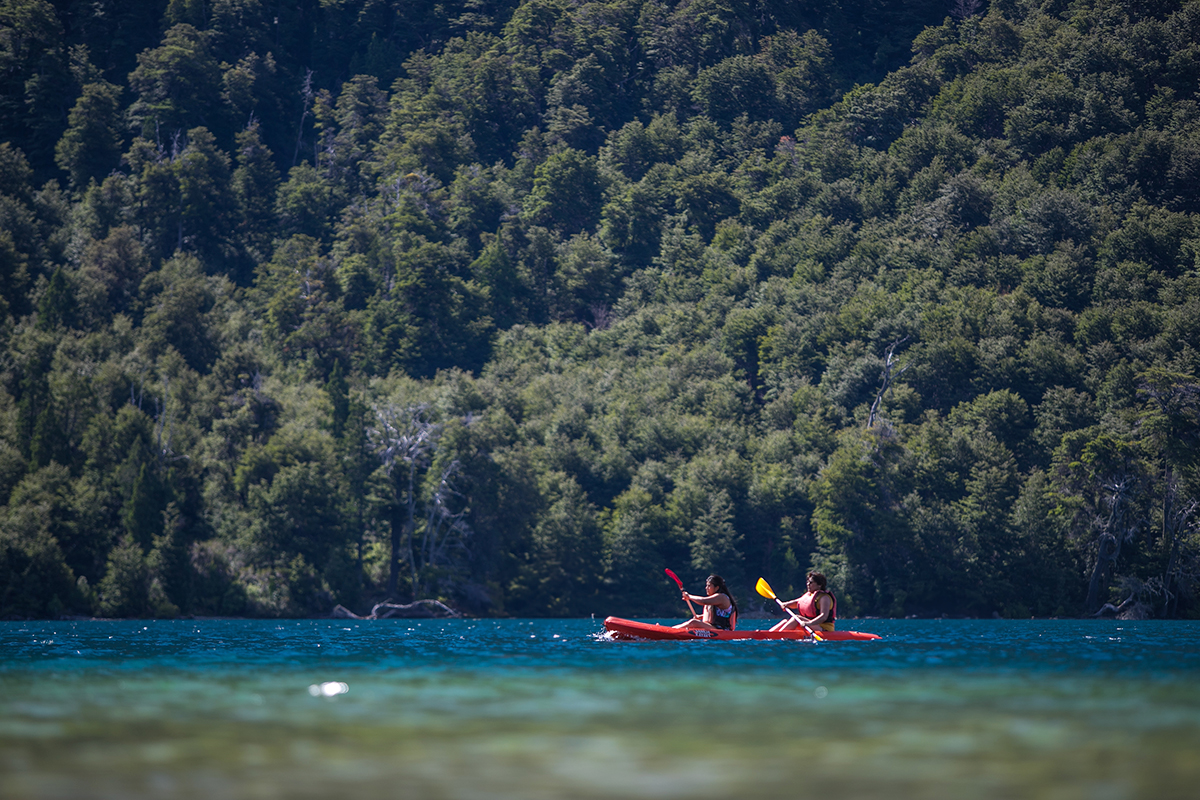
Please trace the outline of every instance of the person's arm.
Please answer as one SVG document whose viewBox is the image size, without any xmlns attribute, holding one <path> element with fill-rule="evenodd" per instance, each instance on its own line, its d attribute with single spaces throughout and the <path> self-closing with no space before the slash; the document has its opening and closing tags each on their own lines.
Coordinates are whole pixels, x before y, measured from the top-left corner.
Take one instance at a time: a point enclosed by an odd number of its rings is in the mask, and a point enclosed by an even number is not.
<svg viewBox="0 0 1200 800">
<path fill-rule="evenodd" d="M 818 624 L 827 620 L 829 616 L 832 606 L 832 600 L 829 594 L 822 592 L 817 599 L 817 606 L 819 613 L 812 619 L 808 620 L 809 624 Z"/>
<path fill-rule="evenodd" d="M 697 598 L 686 591 L 682 591 L 682 597 L 688 604 L 691 608 L 691 602 L 699 598 Z M 697 613 L 693 607 L 693 619 L 698 620 L 702 618 L 702 613 Z"/>
<path fill-rule="evenodd" d="M 731 603 L 727 595 L 722 593 L 706 596 L 702 596 L 692 595 L 685 592 L 684 597 L 698 603 L 710 606 L 716 606 L 722 609 L 728 608 Z"/>
</svg>

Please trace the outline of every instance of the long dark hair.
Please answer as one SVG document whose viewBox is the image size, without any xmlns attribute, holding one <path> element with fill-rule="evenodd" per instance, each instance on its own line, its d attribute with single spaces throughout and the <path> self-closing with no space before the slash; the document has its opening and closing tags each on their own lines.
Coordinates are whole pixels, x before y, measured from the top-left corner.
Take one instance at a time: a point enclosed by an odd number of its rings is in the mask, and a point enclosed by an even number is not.
<svg viewBox="0 0 1200 800">
<path fill-rule="evenodd" d="M 712 583 L 719 593 L 725 594 L 730 600 L 734 614 L 738 613 L 738 607 L 735 599 L 721 576 L 714 574 L 710 574 L 706 580 L 706 583 Z"/>
</svg>

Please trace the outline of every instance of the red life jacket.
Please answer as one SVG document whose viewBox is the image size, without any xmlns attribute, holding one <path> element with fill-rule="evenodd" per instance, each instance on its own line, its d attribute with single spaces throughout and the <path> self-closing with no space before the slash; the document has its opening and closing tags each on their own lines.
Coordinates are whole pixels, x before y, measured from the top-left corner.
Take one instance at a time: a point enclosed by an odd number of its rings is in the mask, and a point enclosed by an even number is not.
<svg viewBox="0 0 1200 800">
<path fill-rule="evenodd" d="M 822 627 L 827 624 L 831 626 L 826 630 L 832 630 L 836 617 L 836 598 L 829 590 L 819 590 L 815 592 L 807 593 L 800 598 L 798 604 L 798 613 L 806 619 L 811 619 L 818 616 L 821 612 L 816 600 L 820 594 L 827 594 L 831 601 L 830 611 L 828 617 L 820 623 Z"/>
</svg>

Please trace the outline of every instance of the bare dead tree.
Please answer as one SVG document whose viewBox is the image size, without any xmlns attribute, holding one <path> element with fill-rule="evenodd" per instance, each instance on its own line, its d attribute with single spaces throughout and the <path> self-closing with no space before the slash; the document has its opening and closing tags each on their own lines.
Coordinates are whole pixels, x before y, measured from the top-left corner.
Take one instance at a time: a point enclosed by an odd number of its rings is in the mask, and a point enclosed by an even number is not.
<svg viewBox="0 0 1200 800">
<path fill-rule="evenodd" d="M 303 140 L 305 122 L 310 113 L 315 93 L 313 86 L 313 70 L 307 69 L 301 91 L 302 105 L 302 112 L 298 127 L 298 135 L 291 166 L 295 166 L 298 160 Z"/>
<path fill-rule="evenodd" d="M 1197 513 L 1200 509 L 1200 501 L 1192 499 L 1181 503 L 1176 501 L 1177 481 L 1173 481 L 1167 486 L 1168 502 L 1163 504 L 1170 511 L 1164 515 L 1164 533 L 1168 539 L 1170 546 L 1167 564 L 1162 579 L 1164 597 L 1162 610 L 1163 616 L 1169 617 L 1174 615 L 1178 595 L 1172 588 L 1177 581 L 1182 548 L 1185 539 L 1197 521 Z"/>
<path fill-rule="evenodd" d="M 1188 375 L 1171 373 L 1163 370 L 1150 370 L 1142 375 L 1137 388 L 1139 396 L 1149 401 L 1139 423 L 1161 464 L 1161 547 L 1167 552 L 1167 564 L 1161 579 L 1163 590 L 1162 616 L 1174 616 L 1177 596 L 1174 589 L 1194 567 L 1184 553 L 1190 530 L 1195 523 L 1199 504 L 1195 497 L 1180 497 L 1181 483 L 1178 469 L 1191 459 L 1200 440 L 1200 386 Z"/>
<path fill-rule="evenodd" d="M 984 0 L 951 0 L 950 5 L 950 13 L 956 20 L 961 21 L 975 15 L 981 11 L 984 5 Z"/>
<path fill-rule="evenodd" d="M 607 330 L 612 324 L 614 316 L 610 308 L 606 305 L 600 303 L 591 305 L 590 310 L 593 320 L 591 327 L 596 330 Z"/>
<path fill-rule="evenodd" d="M 452 484 L 452 478 L 460 471 L 460 461 L 453 460 L 442 470 L 437 484 L 427 505 L 420 555 L 422 566 L 435 566 L 446 562 L 450 549 L 466 550 L 466 539 L 473 533 L 465 521 L 467 509 L 452 511 L 450 505 L 452 499 L 463 497 Z"/>
<path fill-rule="evenodd" d="M 1100 596 L 1109 568 L 1119 558 L 1123 544 L 1132 540 L 1137 528 L 1138 521 L 1136 515 L 1129 514 L 1129 504 L 1136 491 L 1137 478 L 1128 471 L 1124 471 L 1104 482 L 1102 502 L 1108 509 L 1107 516 L 1096 519 L 1095 524 L 1099 529 L 1096 560 L 1089 583 L 1089 589 L 1086 603 L 1089 610 L 1101 606 Z"/>
<path fill-rule="evenodd" d="M 878 417 L 879 408 L 884 398 L 890 389 L 894 379 L 898 379 L 911 366 L 911 362 L 905 366 L 893 375 L 896 364 L 895 349 L 910 338 L 906 336 L 901 339 L 890 344 L 885 352 L 885 363 L 880 375 L 881 385 L 876 397 L 870 409 L 866 426 L 869 430 L 874 427 Z"/>
<path fill-rule="evenodd" d="M 374 407 L 376 424 L 368 433 L 372 445 L 392 481 L 394 497 L 391 519 L 391 546 L 389 570 L 389 593 L 395 595 L 398 591 L 399 563 L 402 541 L 406 546 L 414 602 L 418 591 L 417 564 L 414 541 L 417 500 L 416 479 L 418 470 L 428 462 L 441 427 L 425 418 L 427 406 L 419 405 L 401 408 L 391 405 Z"/>
</svg>

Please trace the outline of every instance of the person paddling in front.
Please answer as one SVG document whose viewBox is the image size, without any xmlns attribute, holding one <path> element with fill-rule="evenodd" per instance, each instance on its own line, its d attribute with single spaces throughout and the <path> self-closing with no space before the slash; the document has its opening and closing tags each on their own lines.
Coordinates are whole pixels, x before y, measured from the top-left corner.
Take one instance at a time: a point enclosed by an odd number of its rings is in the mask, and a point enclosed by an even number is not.
<svg viewBox="0 0 1200 800">
<path fill-rule="evenodd" d="M 683 599 L 690 604 L 694 602 L 703 605 L 702 614 L 696 614 L 690 619 L 672 627 L 679 628 L 691 628 L 715 630 L 735 630 L 738 610 L 736 602 L 721 576 L 713 574 L 706 579 L 706 596 L 693 595 L 685 591 L 682 593 Z"/>
<path fill-rule="evenodd" d="M 823 631 L 835 631 L 836 607 L 836 600 L 833 594 L 828 590 L 825 576 L 819 572 L 809 572 L 807 577 L 805 594 L 782 605 L 786 608 L 794 608 L 807 628 Z M 802 624 L 790 616 L 771 627 L 770 631 L 782 631 L 795 629 Z"/>
</svg>

